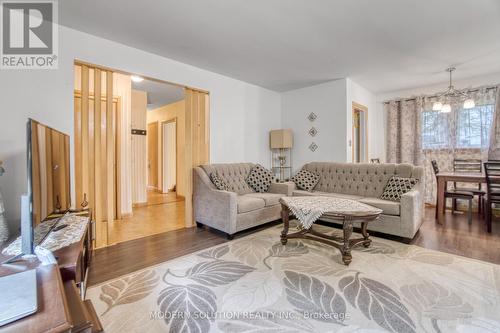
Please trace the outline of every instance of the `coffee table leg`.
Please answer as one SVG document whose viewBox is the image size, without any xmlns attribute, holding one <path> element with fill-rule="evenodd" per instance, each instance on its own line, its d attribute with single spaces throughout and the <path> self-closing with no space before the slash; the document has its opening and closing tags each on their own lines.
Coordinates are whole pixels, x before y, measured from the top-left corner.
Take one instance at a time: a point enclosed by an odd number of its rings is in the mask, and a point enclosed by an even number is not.
<svg viewBox="0 0 500 333">
<path fill-rule="evenodd" d="M 283 230 L 281 234 L 281 243 L 284 245 L 288 244 L 287 243 L 287 235 L 289 228 L 289 211 L 288 207 L 282 204 L 282 208 L 281 215 L 283 223 Z"/>
<path fill-rule="evenodd" d="M 366 249 L 367 248 L 371 245 L 371 239 L 369 239 L 369 234 L 367 231 L 368 222 L 362 222 L 361 227 L 361 232 L 364 239 L 363 245 Z"/>
<path fill-rule="evenodd" d="M 352 232 L 353 229 L 352 220 L 350 217 L 345 217 L 343 225 L 343 245 L 341 249 L 342 257 L 342 259 L 345 265 L 349 265 L 351 263 L 352 259 L 351 250 L 349 242 Z"/>
</svg>

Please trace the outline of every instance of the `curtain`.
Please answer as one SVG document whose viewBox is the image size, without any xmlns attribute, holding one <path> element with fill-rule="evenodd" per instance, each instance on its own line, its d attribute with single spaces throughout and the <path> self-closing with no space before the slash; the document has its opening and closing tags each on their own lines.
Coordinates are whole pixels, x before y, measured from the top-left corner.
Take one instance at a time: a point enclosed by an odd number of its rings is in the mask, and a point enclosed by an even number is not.
<svg viewBox="0 0 500 333">
<path fill-rule="evenodd" d="M 488 152 L 488 159 L 493 160 L 500 160 L 500 114 L 499 116 L 500 110 L 500 87 L 497 87 L 496 92 L 496 98 L 495 109 L 491 131 L 490 140 L 490 144 Z"/>
<path fill-rule="evenodd" d="M 387 145 L 386 149 L 387 155 L 385 160 L 389 163 L 408 163 L 417 165 L 421 165 L 421 120 L 422 98 L 416 98 L 409 100 L 397 100 L 388 102 L 384 105 L 387 116 Z"/>
<path fill-rule="evenodd" d="M 468 93 L 476 102 L 476 107 L 468 110 L 462 108 L 462 102 L 458 101 L 452 105 L 452 111 L 448 113 L 432 111 L 432 105 L 437 99 L 431 96 L 421 96 L 409 99 L 388 101 L 384 105 L 387 116 L 386 155 L 387 163 L 409 163 L 424 166 L 424 174 L 425 202 L 435 204 L 437 183 L 431 165 L 431 160 L 436 160 L 441 171 L 453 171 L 453 159 L 491 159 L 494 154 L 500 159 L 500 116 L 497 117 L 495 110 L 500 110 L 500 100 L 497 96 L 500 89 L 481 88 Z"/>
</svg>

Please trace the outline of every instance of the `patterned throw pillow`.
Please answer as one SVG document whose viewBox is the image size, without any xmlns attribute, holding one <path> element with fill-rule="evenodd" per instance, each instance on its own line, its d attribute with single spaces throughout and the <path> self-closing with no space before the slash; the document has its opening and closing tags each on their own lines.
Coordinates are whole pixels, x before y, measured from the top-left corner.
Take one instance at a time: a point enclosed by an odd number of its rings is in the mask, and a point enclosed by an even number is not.
<svg viewBox="0 0 500 333">
<path fill-rule="evenodd" d="M 298 172 L 295 176 L 291 178 L 291 182 L 292 181 L 296 184 L 298 188 L 309 191 L 312 191 L 319 181 L 320 177 L 320 176 L 307 170 L 303 169 L 302 170 Z"/>
<path fill-rule="evenodd" d="M 246 179 L 246 183 L 257 192 L 262 193 L 267 192 L 270 185 L 273 179 L 272 173 L 261 165 L 257 163 L 257 165 L 253 167 L 250 173 Z"/>
<path fill-rule="evenodd" d="M 401 196 L 412 189 L 414 185 L 418 183 L 418 179 L 411 178 L 407 178 L 392 176 L 386 185 L 384 189 L 383 193 L 380 198 L 384 200 L 387 200 L 399 202 L 401 200 Z"/>
<path fill-rule="evenodd" d="M 216 173 L 214 172 L 210 174 L 210 178 L 212 182 L 218 190 L 229 191 L 229 185 Z"/>
</svg>

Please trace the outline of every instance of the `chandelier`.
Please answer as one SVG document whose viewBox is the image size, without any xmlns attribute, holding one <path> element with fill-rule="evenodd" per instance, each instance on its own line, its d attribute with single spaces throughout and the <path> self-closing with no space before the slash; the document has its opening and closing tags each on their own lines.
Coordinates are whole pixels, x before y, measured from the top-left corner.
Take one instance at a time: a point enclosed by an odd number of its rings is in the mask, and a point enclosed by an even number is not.
<svg viewBox="0 0 500 333">
<path fill-rule="evenodd" d="M 451 112 L 451 104 L 457 101 L 463 102 L 463 109 L 470 109 L 475 107 L 475 102 L 470 96 L 465 93 L 454 88 L 452 81 L 452 74 L 456 69 L 455 67 L 451 67 L 446 69 L 447 72 L 449 72 L 449 86 L 447 90 L 437 95 L 437 101 L 433 103 L 432 110 L 447 113 Z"/>
</svg>

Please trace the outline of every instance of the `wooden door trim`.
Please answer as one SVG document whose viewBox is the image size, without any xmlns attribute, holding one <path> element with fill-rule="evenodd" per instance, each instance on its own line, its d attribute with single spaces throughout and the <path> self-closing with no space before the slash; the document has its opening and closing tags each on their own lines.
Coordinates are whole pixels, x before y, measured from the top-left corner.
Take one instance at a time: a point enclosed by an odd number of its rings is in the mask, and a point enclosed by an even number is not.
<svg viewBox="0 0 500 333">
<path fill-rule="evenodd" d="M 360 111 L 364 113 L 365 115 L 365 162 L 363 163 L 368 163 L 369 150 L 368 147 L 368 112 L 368 107 L 365 106 L 356 102 L 352 102 L 352 121 L 351 126 L 352 130 L 351 139 L 352 163 L 354 163 L 355 159 L 354 138 L 355 133 L 354 126 L 354 119 L 356 111 Z"/>
</svg>

